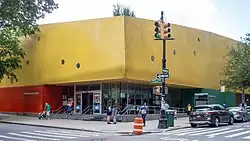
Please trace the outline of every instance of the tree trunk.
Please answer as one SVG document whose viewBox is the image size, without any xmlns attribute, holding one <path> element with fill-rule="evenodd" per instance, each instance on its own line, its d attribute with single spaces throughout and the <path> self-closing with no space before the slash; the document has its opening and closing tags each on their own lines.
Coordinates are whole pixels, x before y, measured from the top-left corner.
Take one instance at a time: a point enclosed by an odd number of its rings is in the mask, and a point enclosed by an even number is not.
<svg viewBox="0 0 250 141">
<path fill-rule="evenodd" d="M 245 91 L 246 90 L 242 89 L 242 103 L 246 104 L 245 103 Z"/>
</svg>

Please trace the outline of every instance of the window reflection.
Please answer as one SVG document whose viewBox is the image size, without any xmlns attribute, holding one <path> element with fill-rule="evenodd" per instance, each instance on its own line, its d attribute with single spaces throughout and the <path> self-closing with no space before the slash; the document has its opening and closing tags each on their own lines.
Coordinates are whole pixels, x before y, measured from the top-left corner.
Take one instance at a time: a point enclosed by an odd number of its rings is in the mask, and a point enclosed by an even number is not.
<svg viewBox="0 0 250 141">
<path fill-rule="evenodd" d="M 112 105 L 116 104 L 120 110 L 122 110 L 128 105 L 135 105 L 139 106 L 145 103 L 149 106 L 159 106 L 160 104 L 160 96 L 156 96 L 152 94 L 152 86 L 148 85 L 135 84 L 122 82 L 123 83 L 106 83 L 102 84 L 103 104 L 103 111 L 105 112 L 107 111 L 107 107 L 109 103 Z"/>
<path fill-rule="evenodd" d="M 109 103 L 110 96 L 109 92 L 110 94 L 110 84 L 108 83 L 104 84 L 102 86 L 102 91 L 103 97 L 102 95 L 103 99 L 102 97 L 103 101 L 102 107 L 104 112 L 108 111 L 107 110 L 108 103 Z"/>
<path fill-rule="evenodd" d="M 141 87 L 141 85 L 136 84 L 135 87 L 135 105 L 142 105 L 142 101 L 141 103 L 142 98 Z"/>
<path fill-rule="evenodd" d="M 128 84 L 128 104 L 130 104 L 134 105 L 135 104 L 134 95 L 135 94 L 134 89 L 134 85 L 132 84 Z"/>
</svg>

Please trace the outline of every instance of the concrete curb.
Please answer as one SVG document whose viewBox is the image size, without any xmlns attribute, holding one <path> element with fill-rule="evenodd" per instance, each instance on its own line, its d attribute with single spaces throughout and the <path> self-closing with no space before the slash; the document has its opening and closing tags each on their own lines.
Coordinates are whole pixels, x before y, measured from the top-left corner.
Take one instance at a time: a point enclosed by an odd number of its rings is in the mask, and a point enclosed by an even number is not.
<svg viewBox="0 0 250 141">
<path fill-rule="evenodd" d="M 61 127 L 46 125 L 40 125 L 36 124 L 22 123 L 15 122 L 5 121 L 0 121 L 0 123 L 10 124 L 23 125 L 31 126 L 38 127 L 44 127 L 48 128 L 63 129 L 69 130 L 82 131 L 90 132 L 105 133 L 98 130 L 94 130 L 82 129 L 73 128 L 65 127 Z"/>
<path fill-rule="evenodd" d="M 60 127 L 49 125 L 40 125 L 36 124 L 24 123 L 8 121 L 1 121 L 0 119 L 0 123 L 11 124 L 22 125 L 38 127 L 44 127 L 48 128 L 63 129 L 69 130 L 82 131 L 90 132 L 101 133 L 115 133 L 119 134 L 130 135 L 134 133 L 131 131 L 106 131 L 94 130 L 90 130 L 82 128 L 81 129 L 66 127 Z M 184 127 L 170 128 L 162 130 L 156 131 L 144 131 L 143 134 L 159 133 L 171 131 L 178 130 L 178 129 L 191 128 L 190 126 L 186 126 Z"/>
</svg>

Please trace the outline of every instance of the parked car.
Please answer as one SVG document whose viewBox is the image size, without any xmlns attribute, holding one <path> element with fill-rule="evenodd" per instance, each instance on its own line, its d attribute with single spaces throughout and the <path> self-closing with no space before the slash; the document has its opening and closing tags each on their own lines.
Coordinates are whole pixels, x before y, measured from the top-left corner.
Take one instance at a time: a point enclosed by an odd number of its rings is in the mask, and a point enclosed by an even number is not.
<svg viewBox="0 0 250 141">
<path fill-rule="evenodd" d="M 246 106 L 247 113 L 248 112 L 250 112 L 250 106 Z"/>
<path fill-rule="evenodd" d="M 214 104 L 210 105 L 203 105 L 195 106 L 189 117 L 189 120 L 191 127 L 197 127 L 197 125 L 207 125 L 207 124 L 211 126 L 217 127 L 221 124 L 219 123 L 228 123 L 229 125 L 233 125 L 234 121 L 234 117 L 231 111 L 230 111 L 226 109 L 222 106 L 218 104 Z"/>
<path fill-rule="evenodd" d="M 234 116 L 234 120 L 236 121 L 240 121 L 244 122 L 250 120 L 250 112 L 249 114 L 246 108 L 243 109 L 242 107 L 229 107 L 228 110 L 232 112 Z"/>
</svg>

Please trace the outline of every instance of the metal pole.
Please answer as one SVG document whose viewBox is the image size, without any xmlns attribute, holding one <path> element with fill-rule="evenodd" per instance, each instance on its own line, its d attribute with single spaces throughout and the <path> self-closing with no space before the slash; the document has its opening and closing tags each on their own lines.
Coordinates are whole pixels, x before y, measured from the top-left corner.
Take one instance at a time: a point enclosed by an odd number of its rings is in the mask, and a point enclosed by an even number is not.
<svg viewBox="0 0 250 141">
<path fill-rule="evenodd" d="M 166 69 L 166 41 L 165 39 L 161 40 L 163 41 L 163 46 L 162 61 L 162 71 Z M 165 96 L 166 94 L 165 89 L 166 85 L 165 82 L 166 78 L 163 78 L 162 85 L 162 92 L 161 103 L 161 107 L 163 108 L 165 104 Z M 164 24 L 164 13 L 165 12 L 161 11 L 161 20 Z"/>
<path fill-rule="evenodd" d="M 165 92 L 166 83 L 165 85 L 166 79 L 164 76 L 162 79 L 162 89 L 161 104 L 160 117 L 158 127 L 160 129 L 164 129 L 168 128 L 168 125 L 166 115 L 165 99 L 166 91 Z M 163 44 L 162 55 L 162 73 L 164 74 L 166 70 L 166 41 L 165 37 L 163 38 L 162 39 L 163 43 L 162 46 Z M 164 23 L 164 13 L 165 12 L 161 11 L 161 21 L 163 25 Z"/>
<path fill-rule="evenodd" d="M 166 40 L 163 40 L 163 46 L 162 61 L 162 70 L 165 70 L 166 68 Z M 163 78 L 162 85 L 162 109 L 164 107 L 165 103 L 165 99 L 166 91 L 165 93 L 166 82 L 165 84 L 166 80 L 167 79 Z"/>
</svg>

